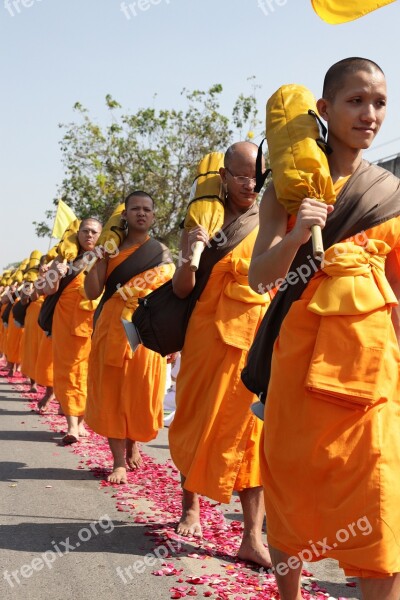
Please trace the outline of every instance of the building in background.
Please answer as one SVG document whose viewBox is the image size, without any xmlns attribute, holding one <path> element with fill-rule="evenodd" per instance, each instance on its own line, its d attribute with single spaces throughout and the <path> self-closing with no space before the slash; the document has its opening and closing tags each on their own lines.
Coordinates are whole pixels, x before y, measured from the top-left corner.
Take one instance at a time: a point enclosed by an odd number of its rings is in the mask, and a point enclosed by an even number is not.
<svg viewBox="0 0 400 600">
<path fill-rule="evenodd" d="M 399 153 L 380 160 L 375 163 L 394 174 L 396 176 L 400 178 L 400 153 Z"/>
</svg>

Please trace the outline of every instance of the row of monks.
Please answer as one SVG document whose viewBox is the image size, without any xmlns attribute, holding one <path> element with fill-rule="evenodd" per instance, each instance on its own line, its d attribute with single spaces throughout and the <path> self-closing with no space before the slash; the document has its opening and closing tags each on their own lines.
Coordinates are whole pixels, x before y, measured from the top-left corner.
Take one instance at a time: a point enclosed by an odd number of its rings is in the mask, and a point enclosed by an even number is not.
<svg viewBox="0 0 400 600">
<path fill-rule="evenodd" d="M 235 144 L 226 151 L 224 165 L 219 172 L 225 192 L 224 223 L 227 252 L 212 246 L 202 254 L 216 253 L 208 278 L 188 322 L 176 387 L 176 414 L 168 434 L 171 456 L 182 476 L 182 515 L 176 531 L 185 536 L 202 536 L 199 493 L 220 502 L 228 502 L 236 490 L 242 503 L 244 526 L 238 557 L 268 568 L 274 563 L 282 600 L 300 600 L 301 561 L 329 557 L 338 558 L 347 574 L 362 578 L 366 599 L 398 599 L 400 564 L 397 467 L 400 463 L 400 448 L 393 425 L 398 421 L 399 349 L 391 314 L 397 303 L 398 273 L 397 252 L 400 247 L 399 180 L 361 159 L 367 133 L 372 140 L 384 116 L 385 82 L 379 67 L 365 59 L 349 59 L 352 68 L 339 76 L 346 93 L 368 83 L 361 102 L 347 104 L 335 77 L 335 96 L 319 110 L 329 120 L 333 150 L 330 167 L 337 197 L 344 200 L 333 209 L 306 197 L 296 219 L 290 219 L 269 186 L 258 209 L 256 187 L 257 146 L 246 141 Z M 182 232 L 179 263 L 175 265 L 169 250 L 149 235 L 157 209 L 156 201 L 143 190 L 128 194 L 124 206 L 125 235 L 117 251 L 110 253 L 100 247 L 88 269 L 85 254 L 94 250 L 102 225 L 95 217 L 82 220 L 77 235 L 80 251 L 71 266 L 60 256 L 40 267 L 44 284 L 22 297 L 14 273 L 2 289 L 2 350 L 8 361 L 9 375 L 20 361 L 23 374 L 48 389 L 39 406 L 44 410 L 53 391 L 69 424 L 63 444 L 77 443 L 87 432 L 84 423 L 108 439 L 114 462 L 109 482 L 127 483 L 127 469 L 139 469 L 142 459 L 137 443 L 152 441 L 163 424 L 162 411 L 167 363 L 177 356 L 163 357 L 140 344 L 132 350 L 122 321 L 130 322 L 140 299 L 171 279 L 175 296 L 186 299 L 196 287 L 196 274 L 190 267 L 191 251 L 198 242 L 208 245 L 208 231 L 200 224 Z M 274 346 L 264 425 L 251 409 L 258 398 L 245 387 L 240 377 L 257 331 L 277 293 L 271 284 L 289 273 L 298 288 Z M 296 253 L 308 258 L 311 226 L 324 227 L 330 214 L 327 227 L 333 258 L 301 285 L 300 271 L 289 272 Z M 356 198 L 363 198 L 356 225 L 365 223 L 365 236 L 353 236 L 344 216 Z M 13 305 L 27 304 L 24 333 L 16 327 Z M 262 529 L 266 506 L 270 552 L 263 542 Z M 346 252 L 333 252 L 343 239 L 347 240 Z M 47 337 L 37 326 L 38 315 Z M 332 107 L 340 103 L 338 114 Z"/>
</svg>

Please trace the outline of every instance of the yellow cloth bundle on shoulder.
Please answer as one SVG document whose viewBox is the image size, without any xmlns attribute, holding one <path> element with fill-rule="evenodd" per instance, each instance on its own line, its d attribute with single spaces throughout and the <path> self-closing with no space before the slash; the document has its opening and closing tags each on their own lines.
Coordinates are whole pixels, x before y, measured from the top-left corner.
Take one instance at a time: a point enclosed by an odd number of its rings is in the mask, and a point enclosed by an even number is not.
<svg viewBox="0 0 400 600">
<path fill-rule="evenodd" d="M 109 254 L 113 254 L 126 238 L 127 230 L 122 217 L 122 213 L 125 209 L 125 203 L 118 203 L 110 217 L 104 226 L 96 244 L 96 246 L 102 246 Z"/>
<path fill-rule="evenodd" d="M 81 221 L 78 219 L 76 219 L 70 223 L 70 224 L 64 232 L 61 240 L 58 245 L 57 250 L 60 257 L 65 261 L 74 261 L 77 257 L 79 253 L 80 249 L 78 238 L 78 233 Z"/>
<path fill-rule="evenodd" d="M 224 166 L 224 154 L 219 152 L 213 152 L 208 154 L 199 162 L 197 170 L 197 175 L 193 183 L 189 200 L 189 204 L 185 218 L 184 225 L 185 229 L 189 230 L 199 225 L 203 226 L 211 237 L 223 226 L 224 218 L 224 208 L 225 196 L 221 178 L 219 174 L 219 169 Z M 204 249 L 204 245 L 200 242 L 196 242 L 193 252 L 191 263 L 191 271 L 197 271 L 200 259 L 201 253 Z"/>
<path fill-rule="evenodd" d="M 289 214 L 296 214 L 303 199 L 307 197 L 316 199 L 329 204 L 334 204 L 336 197 L 326 154 L 328 148 L 324 138 L 324 126 L 318 117 L 316 103 L 314 96 L 306 87 L 295 84 L 289 84 L 281 87 L 271 96 L 267 103 L 266 118 L 266 136 L 268 144 L 270 163 L 275 190 L 279 201 L 285 208 Z M 322 239 L 316 249 L 317 240 L 313 239 L 315 256 L 323 255 Z"/>
</svg>

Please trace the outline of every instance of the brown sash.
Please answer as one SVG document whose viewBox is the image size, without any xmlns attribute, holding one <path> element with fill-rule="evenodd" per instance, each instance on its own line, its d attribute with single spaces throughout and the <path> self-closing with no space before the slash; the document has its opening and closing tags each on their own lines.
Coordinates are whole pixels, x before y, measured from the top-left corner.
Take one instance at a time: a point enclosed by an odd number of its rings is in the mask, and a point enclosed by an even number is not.
<svg viewBox="0 0 400 600">
<path fill-rule="evenodd" d="M 326 225 L 322 232 L 324 247 L 328 248 L 337 243 L 378 225 L 400 215 L 400 180 L 381 167 L 363 161 L 343 187 L 337 199 L 334 211 L 328 216 Z M 299 268 L 308 265 L 309 274 L 299 278 L 297 283 L 284 286 L 283 290 L 277 292 L 261 324 L 249 353 L 246 367 L 242 371 L 241 379 L 249 390 L 258 395 L 261 401 L 265 402 L 270 376 L 273 347 L 279 334 L 281 325 L 293 302 L 298 300 L 315 272 L 315 262 L 312 251 L 312 240 L 300 247 L 288 271 L 297 273 Z"/>
<path fill-rule="evenodd" d="M 157 266 L 164 264 L 169 264 L 173 262 L 168 248 L 160 242 L 152 238 L 150 238 L 140 246 L 136 251 L 131 254 L 121 263 L 116 267 L 106 281 L 105 290 L 98 306 L 94 314 L 93 323 L 94 327 L 100 315 L 105 303 L 110 299 L 119 288 L 124 285 L 134 277 Z"/>
</svg>

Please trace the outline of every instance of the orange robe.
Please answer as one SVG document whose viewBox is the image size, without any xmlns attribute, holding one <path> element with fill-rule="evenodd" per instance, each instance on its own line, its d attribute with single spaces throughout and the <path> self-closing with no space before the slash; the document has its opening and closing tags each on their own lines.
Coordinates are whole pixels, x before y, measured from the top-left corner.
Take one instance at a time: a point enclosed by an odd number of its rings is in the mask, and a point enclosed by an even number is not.
<svg viewBox="0 0 400 600">
<path fill-rule="evenodd" d="M 362 238 L 368 240 L 368 246 L 362 248 L 361 241 L 336 244 L 326 252 L 326 265 L 311 280 L 299 300 L 293 303 L 284 321 L 274 347 L 271 376 L 266 403 L 264 453 L 262 466 L 267 517 L 267 534 L 270 545 L 294 556 L 299 555 L 308 561 L 330 557 L 338 560 L 347 576 L 382 577 L 400 571 L 400 395 L 399 374 L 400 354 L 391 318 L 391 307 L 397 301 L 384 275 L 385 257 L 394 249 L 400 249 L 400 217 L 370 229 Z"/>
<path fill-rule="evenodd" d="M 2 304 L 0 310 L 0 354 L 5 353 L 6 332 L 6 327 L 5 329 L 4 324 L 1 318 L 6 308 L 7 304 Z"/>
<path fill-rule="evenodd" d="M 250 289 L 247 276 L 252 252 L 257 233 L 258 227 L 242 241 L 238 246 L 215 265 L 205 288 L 191 316 L 186 335 L 176 387 L 176 413 L 169 431 L 169 442 L 172 459 L 186 479 L 184 487 L 190 491 L 202 494 L 221 502 L 229 502 L 233 490 L 240 490 L 261 485 L 259 450 L 262 428 L 262 422 L 253 415 L 250 409 L 251 404 L 258 399 L 244 387 L 240 375 L 245 364 L 248 351 L 270 301 L 270 296 L 256 294 Z"/>
<path fill-rule="evenodd" d="M 6 355 L 7 359 L 10 363 L 19 364 L 21 363 L 22 355 L 22 347 L 23 335 L 24 329 L 16 326 L 13 315 L 11 310 L 8 323 L 7 334 L 7 340 Z M 15 301 L 19 303 L 19 300 Z"/>
<path fill-rule="evenodd" d="M 39 334 L 38 351 L 35 366 L 35 381 L 40 385 L 47 387 L 53 387 L 53 353 L 52 338 L 46 335 L 44 331 L 39 326 Z M 45 299 L 45 296 L 40 296 L 36 302 L 40 305 L 40 309 Z"/>
<path fill-rule="evenodd" d="M 21 366 L 21 372 L 27 377 L 35 381 L 36 360 L 37 360 L 39 344 L 41 330 L 38 324 L 38 317 L 40 310 L 42 304 L 37 301 L 33 301 L 28 307 L 26 312 L 23 342 L 23 350 Z"/>
<path fill-rule="evenodd" d="M 84 299 L 83 290 L 84 274 L 80 272 L 63 291 L 58 301 L 54 313 L 52 330 L 53 354 L 54 393 L 66 416 L 83 416 L 85 411 L 87 388 L 87 381 L 88 361 L 90 352 L 93 317 L 93 311 L 81 307 L 89 302 Z"/>
<path fill-rule="evenodd" d="M 126 318 L 132 315 L 138 301 L 138 297 L 146 295 L 172 277 L 174 269 L 173 264 L 167 264 L 149 270 L 132 278 L 122 289 L 127 301 L 117 292 L 105 303 L 95 328 L 90 358 L 88 392 L 88 398 L 85 419 L 88 424 L 95 432 L 108 438 L 127 439 L 143 442 L 147 442 L 155 438 L 159 429 L 163 427 L 163 402 L 166 378 L 166 358 L 140 345 L 133 354 L 120 319 L 127 309 Z M 114 269 L 140 246 L 136 245 L 123 250 L 109 261 L 107 276 L 108 278 Z M 126 291 L 129 286 L 132 296 Z"/>
</svg>

